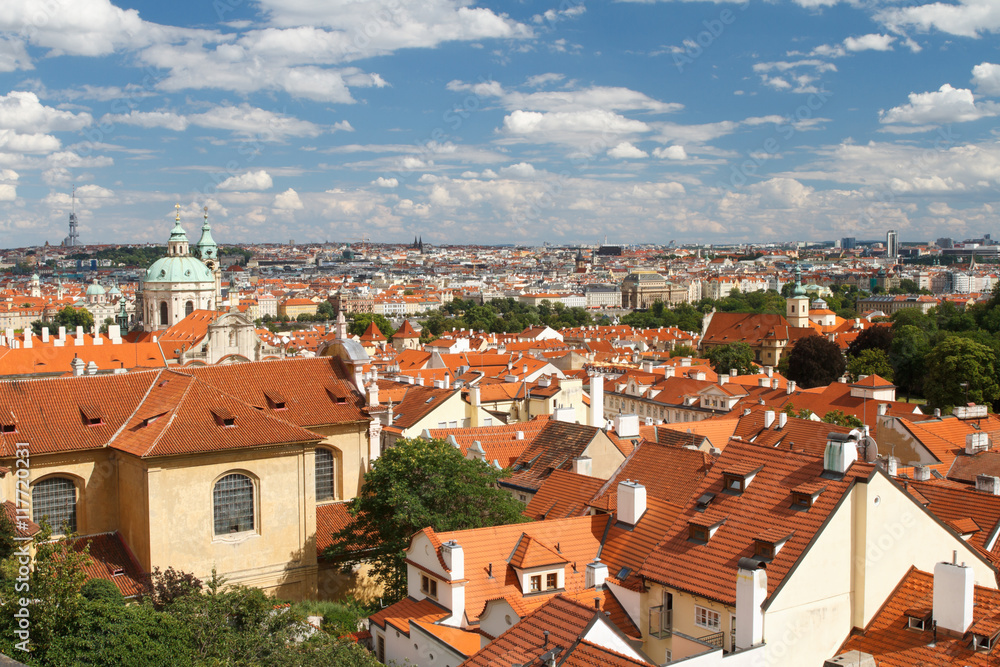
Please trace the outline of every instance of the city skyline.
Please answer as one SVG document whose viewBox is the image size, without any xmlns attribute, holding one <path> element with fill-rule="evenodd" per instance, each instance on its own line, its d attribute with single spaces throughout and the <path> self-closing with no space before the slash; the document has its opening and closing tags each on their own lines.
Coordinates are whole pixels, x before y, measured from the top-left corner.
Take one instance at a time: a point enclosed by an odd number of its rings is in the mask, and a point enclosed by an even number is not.
<svg viewBox="0 0 1000 667">
<path fill-rule="evenodd" d="M 1000 25 L 1000 13 L 986 0 L 922 4 L 799 2 L 468 3 L 459 0 L 310 3 L 229 0 L 156 6 L 89 0 L 69 4 L 15 0 L 0 22 L 0 206 L 3 211 L 3 248 L 60 242 L 67 234 L 74 185 L 81 243 L 163 243 L 180 201 L 182 223 L 195 235 L 205 205 L 219 243 L 348 241 L 401 242 L 418 235 L 427 243 L 541 244 L 616 243 L 732 243 L 882 238 L 895 229 L 899 240 L 976 237 L 996 231 L 1000 161 L 992 119 L 1000 113 L 1000 57 L 989 47 Z"/>
</svg>

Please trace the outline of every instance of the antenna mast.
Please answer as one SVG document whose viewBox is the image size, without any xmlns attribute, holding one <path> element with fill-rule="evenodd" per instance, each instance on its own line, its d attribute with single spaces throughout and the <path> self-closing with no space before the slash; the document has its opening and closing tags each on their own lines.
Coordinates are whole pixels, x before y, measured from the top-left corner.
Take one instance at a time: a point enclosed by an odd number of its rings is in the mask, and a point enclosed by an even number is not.
<svg viewBox="0 0 1000 667">
<path fill-rule="evenodd" d="M 75 211 L 75 185 L 72 191 L 72 206 L 69 218 L 69 235 L 66 241 L 66 246 L 80 246 L 78 230 L 78 220 Z"/>
</svg>

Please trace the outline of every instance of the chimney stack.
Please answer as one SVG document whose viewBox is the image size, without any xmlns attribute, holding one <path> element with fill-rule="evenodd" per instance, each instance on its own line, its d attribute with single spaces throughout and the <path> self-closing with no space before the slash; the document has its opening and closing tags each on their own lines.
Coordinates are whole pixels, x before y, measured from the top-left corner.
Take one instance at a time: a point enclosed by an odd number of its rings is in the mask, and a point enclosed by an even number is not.
<svg viewBox="0 0 1000 667">
<path fill-rule="evenodd" d="M 930 477 L 930 469 L 926 466 L 917 464 L 919 465 L 914 466 L 914 481 L 929 481 Z"/>
<path fill-rule="evenodd" d="M 784 428 L 787 423 L 788 415 L 784 411 L 777 413 L 777 418 L 778 424 L 777 428 Z"/>
<path fill-rule="evenodd" d="M 638 482 L 627 480 L 618 484 L 617 498 L 618 520 L 623 523 L 634 527 L 646 511 L 646 488 Z"/>
<path fill-rule="evenodd" d="M 957 552 L 953 551 L 953 559 L 952 563 L 940 562 L 934 566 L 933 593 L 933 619 L 938 628 L 962 635 L 968 630 L 973 620 L 974 588 L 974 574 L 971 568 L 957 564 Z"/>
<path fill-rule="evenodd" d="M 826 449 L 824 453 L 824 470 L 838 474 L 844 474 L 858 458 L 856 442 L 848 435 L 832 432 L 828 434 Z"/>
<path fill-rule="evenodd" d="M 464 568 L 464 553 L 462 547 L 454 540 L 449 541 L 442 543 L 440 551 L 443 562 L 450 573 L 449 580 L 453 582 L 465 579 Z M 451 585 L 451 616 L 443 620 L 442 624 L 460 628 L 465 616 L 465 585 Z"/>
<path fill-rule="evenodd" d="M 578 457 L 575 457 L 572 462 L 572 471 L 578 475 L 592 476 L 592 461 L 591 457 L 582 456 Z"/>
<path fill-rule="evenodd" d="M 764 563 L 745 557 L 738 561 L 736 588 L 736 649 L 746 649 L 763 643 L 763 626 L 764 616 L 761 606 L 767 598 L 767 577 Z"/>
<path fill-rule="evenodd" d="M 766 410 L 764 413 L 764 428 L 770 429 L 775 420 L 775 412 L 772 410 Z"/>
<path fill-rule="evenodd" d="M 794 393 L 796 389 L 796 382 L 792 380 L 788 380 L 786 388 L 786 395 L 790 395 Z"/>
<path fill-rule="evenodd" d="M 608 575 L 608 570 L 607 565 L 601 562 L 599 558 L 595 558 L 595 560 L 586 566 L 585 581 L 586 588 L 594 588 L 597 590 L 602 590 L 606 579 Z"/>
</svg>

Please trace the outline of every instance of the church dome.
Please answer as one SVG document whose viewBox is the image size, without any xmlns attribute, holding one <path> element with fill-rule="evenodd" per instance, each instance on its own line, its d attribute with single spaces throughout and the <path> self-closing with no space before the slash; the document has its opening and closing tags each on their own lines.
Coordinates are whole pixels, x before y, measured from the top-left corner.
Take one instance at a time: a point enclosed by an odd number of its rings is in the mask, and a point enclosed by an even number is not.
<svg viewBox="0 0 1000 667">
<path fill-rule="evenodd" d="M 100 296 L 105 295 L 106 292 L 104 288 L 94 280 L 91 285 L 89 285 L 86 291 L 86 296 Z"/>
<path fill-rule="evenodd" d="M 188 256 L 169 256 L 158 259 L 146 270 L 144 283 L 196 283 L 205 282 L 214 284 L 214 278 L 212 273 L 206 265 L 194 257 Z"/>
</svg>

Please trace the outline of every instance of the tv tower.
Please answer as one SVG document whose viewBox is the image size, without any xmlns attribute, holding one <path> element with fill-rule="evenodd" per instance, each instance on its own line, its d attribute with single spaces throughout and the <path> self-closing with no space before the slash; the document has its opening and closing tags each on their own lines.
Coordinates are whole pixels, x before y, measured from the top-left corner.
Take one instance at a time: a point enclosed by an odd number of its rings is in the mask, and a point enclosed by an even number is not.
<svg viewBox="0 0 1000 667">
<path fill-rule="evenodd" d="M 80 245 L 79 241 L 78 226 L 78 220 L 75 211 L 75 187 L 74 185 L 72 195 L 72 208 L 69 217 L 69 235 L 66 240 L 66 246 L 76 246 Z"/>
</svg>

